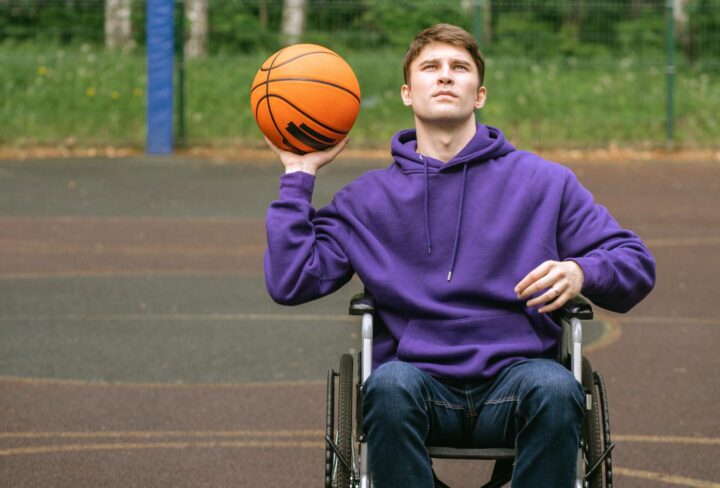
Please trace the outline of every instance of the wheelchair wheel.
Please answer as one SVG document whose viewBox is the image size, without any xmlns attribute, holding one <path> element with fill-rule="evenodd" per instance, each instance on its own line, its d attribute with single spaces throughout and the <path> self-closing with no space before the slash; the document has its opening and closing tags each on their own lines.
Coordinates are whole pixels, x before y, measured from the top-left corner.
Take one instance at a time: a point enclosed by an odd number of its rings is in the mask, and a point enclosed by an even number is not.
<svg viewBox="0 0 720 488">
<path fill-rule="evenodd" d="M 340 368 L 337 374 L 331 370 L 328 375 L 327 429 L 326 436 L 326 453 L 325 484 L 326 488 L 351 488 L 354 481 L 353 459 L 352 418 L 353 391 L 353 360 L 351 354 L 343 354 L 340 359 Z M 337 412 L 337 430 L 335 430 L 335 421 L 334 417 L 335 405 L 334 396 L 335 376 L 339 376 L 338 387 Z"/>
<path fill-rule="evenodd" d="M 606 422 L 604 422 L 605 404 L 601 405 L 600 381 L 596 380 L 598 374 L 593 372 L 589 359 L 583 357 L 582 364 L 582 384 L 584 389 L 590 396 L 591 408 L 586 413 L 582 428 L 583 446 L 583 453 L 585 457 L 586 471 L 586 481 L 585 486 L 589 488 L 604 488 L 605 471 L 602 465 L 598 465 L 592 473 L 587 472 L 597 465 L 604 458 L 606 441 L 610 434 L 605 435 Z M 607 459 L 604 466 L 609 466 Z"/>
</svg>

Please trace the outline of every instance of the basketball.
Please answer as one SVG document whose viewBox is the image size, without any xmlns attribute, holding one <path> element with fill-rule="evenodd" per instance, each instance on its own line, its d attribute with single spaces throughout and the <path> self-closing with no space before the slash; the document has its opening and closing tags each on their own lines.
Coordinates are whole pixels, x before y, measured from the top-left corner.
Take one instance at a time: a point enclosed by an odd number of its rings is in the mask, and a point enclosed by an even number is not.
<svg viewBox="0 0 720 488">
<path fill-rule="evenodd" d="M 251 107 L 255 119 L 262 132 L 279 148 L 300 154 L 327 149 L 345 137 L 353 126 L 359 112 L 361 97 L 359 84 L 353 70 L 343 58 L 331 50 L 319 45 L 309 44 L 296 44 L 284 48 L 273 54 L 263 63 L 256 75 L 251 88 Z"/>
</svg>

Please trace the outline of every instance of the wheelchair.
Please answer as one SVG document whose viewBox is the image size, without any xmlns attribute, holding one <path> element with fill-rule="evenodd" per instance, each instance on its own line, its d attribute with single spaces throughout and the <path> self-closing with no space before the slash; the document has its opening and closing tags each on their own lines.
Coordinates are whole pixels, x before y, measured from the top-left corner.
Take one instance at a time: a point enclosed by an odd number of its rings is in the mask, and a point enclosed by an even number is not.
<svg viewBox="0 0 720 488">
<path fill-rule="evenodd" d="M 353 358 L 351 354 L 342 354 L 338 371 L 329 369 L 327 379 L 327 414 L 326 419 L 325 488 L 371 488 L 366 441 L 363 429 L 361 385 L 370 376 L 372 352 L 374 301 L 371 296 L 361 293 L 351 299 L 349 314 L 362 316 L 362 349 L 358 354 L 358 377 L 353 379 Z M 601 374 L 593 371 L 589 360 L 582 356 L 582 320 L 592 320 L 593 312 L 589 302 L 578 296 L 551 315 L 562 328 L 558 361 L 572 371 L 576 379 L 581 383 L 586 394 L 586 410 L 581 432 L 576 478 L 573 488 L 612 488 L 612 465 L 611 454 L 614 444 L 611 439 L 605 386 Z M 495 460 L 491 479 L 480 488 L 499 488 L 511 481 L 515 451 L 511 448 L 458 448 L 427 446 L 431 459 Z M 449 488 L 434 472 L 435 488 Z M 353 405 L 355 413 L 355 427 L 353 430 Z"/>
</svg>

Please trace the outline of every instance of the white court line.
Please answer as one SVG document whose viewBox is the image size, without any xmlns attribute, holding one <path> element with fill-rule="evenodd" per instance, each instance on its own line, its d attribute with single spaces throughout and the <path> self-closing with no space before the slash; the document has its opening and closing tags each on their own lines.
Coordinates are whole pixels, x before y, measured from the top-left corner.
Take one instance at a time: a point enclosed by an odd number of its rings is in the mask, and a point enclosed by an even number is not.
<svg viewBox="0 0 720 488">
<path fill-rule="evenodd" d="M 198 321 L 202 320 L 209 321 L 263 321 L 267 320 L 280 321 L 333 321 L 358 321 L 355 317 L 345 314 L 303 314 L 251 313 L 221 314 L 214 313 L 210 314 L 98 314 L 94 315 L 78 314 L 36 315 L 0 315 L 0 320 L 42 321 L 53 320 L 81 320 L 85 321 L 112 320 L 141 321 L 157 320 L 168 321 Z"/>
<path fill-rule="evenodd" d="M 659 443 L 682 444 L 716 445 L 720 445 L 720 438 L 697 437 L 687 436 L 661 436 L 639 435 L 613 435 L 612 439 L 621 442 Z"/>
<path fill-rule="evenodd" d="M 664 316 L 660 317 L 644 316 L 637 316 L 635 317 L 615 317 L 614 319 L 623 324 L 630 324 L 634 323 L 643 324 L 671 324 L 676 325 L 680 323 L 684 323 L 710 325 L 720 325 L 720 318 L 694 317 L 680 317 Z"/>
<path fill-rule="evenodd" d="M 720 236 L 709 236 L 707 237 L 681 238 L 660 238 L 643 240 L 648 247 L 673 247 L 692 246 L 715 245 L 720 244 Z"/>
</svg>

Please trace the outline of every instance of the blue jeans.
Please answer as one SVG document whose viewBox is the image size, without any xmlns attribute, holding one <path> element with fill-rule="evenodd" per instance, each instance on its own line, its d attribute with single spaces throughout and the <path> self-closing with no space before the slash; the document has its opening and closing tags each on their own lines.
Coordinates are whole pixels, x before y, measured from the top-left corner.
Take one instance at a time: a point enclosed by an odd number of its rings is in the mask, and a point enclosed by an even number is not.
<svg viewBox="0 0 720 488">
<path fill-rule="evenodd" d="M 517 449 L 511 487 L 571 487 L 575 477 L 580 431 L 584 413 L 584 391 L 570 371 L 552 360 L 534 359 L 514 364 L 501 371 L 496 377 L 486 381 L 454 385 L 441 382 L 410 364 L 399 362 L 386 363 L 373 372 L 362 388 L 363 398 L 364 429 L 367 434 L 369 465 L 374 488 L 433 488 L 433 474 L 426 445 L 462 447 L 508 447 Z"/>
</svg>

